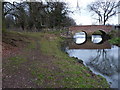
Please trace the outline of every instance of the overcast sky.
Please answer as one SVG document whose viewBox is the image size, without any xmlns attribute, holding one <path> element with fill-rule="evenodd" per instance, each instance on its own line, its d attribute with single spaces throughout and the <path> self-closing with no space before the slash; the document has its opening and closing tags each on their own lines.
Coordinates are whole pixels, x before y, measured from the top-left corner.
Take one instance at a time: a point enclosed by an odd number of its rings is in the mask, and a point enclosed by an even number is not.
<svg viewBox="0 0 120 90">
<path fill-rule="evenodd" d="M 90 4 L 90 3 L 96 1 L 94 0 L 78 0 L 78 5 L 79 3 L 80 10 L 78 10 L 77 5 L 77 0 L 60 0 L 62 1 L 66 1 L 64 2 L 68 3 L 69 8 L 73 11 L 75 12 L 73 14 L 69 14 L 69 16 L 73 18 L 75 21 L 77 25 L 85 25 L 98 24 L 97 21 L 93 18 L 96 16 L 91 16 L 94 14 L 91 12 L 89 12 L 88 8 L 87 10 L 87 5 Z M 118 24 L 118 16 L 116 16 L 118 15 L 114 16 L 106 23 L 113 24 Z M 12 1 L 10 2 L 14 1 L 18 1 L 18 2 L 23 0 L 5 0 L 8 1 Z"/>
<path fill-rule="evenodd" d="M 89 5 L 90 3 L 96 1 L 94 0 L 78 0 L 78 3 L 81 9 L 80 12 L 75 11 L 77 12 L 73 14 L 70 14 L 71 17 L 74 18 L 74 19 L 78 25 L 80 24 L 85 25 L 98 24 L 96 20 L 93 18 L 96 16 L 92 16 L 93 14 L 91 11 L 90 13 L 87 7 L 88 3 Z M 66 0 L 69 4 L 71 8 L 72 6 L 72 9 L 77 10 L 76 5 L 77 7 L 77 0 Z M 107 23 L 112 24 L 118 24 L 118 16 L 116 16 L 118 15 L 114 16 L 111 18 L 110 19 Z"/>
</svg>

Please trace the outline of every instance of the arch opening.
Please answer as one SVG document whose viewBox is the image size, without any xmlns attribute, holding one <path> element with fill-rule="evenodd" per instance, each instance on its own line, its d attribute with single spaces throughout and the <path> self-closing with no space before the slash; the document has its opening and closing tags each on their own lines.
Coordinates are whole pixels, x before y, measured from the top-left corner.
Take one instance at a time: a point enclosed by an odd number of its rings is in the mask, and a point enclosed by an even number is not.
<svg viewBox="0 0 120 90">
<path fill-rule="evenodd" d="M 87 33 L 84 31 L 80 31 L 82 32 L 78 32 L 74 34 L 73 39 L 74 37 L 74 42 L 77 44 L 84 44 L 87 40 Z"/>
<path fill-rule="evenodd" d="M 102 30 L 97 30 L 99 31 L 95 31 L 92 35 L 91 37 L 92 37 L 91 41 L 94 43 L 99 44 L 103 43 L 105 41 L 104 37 L 106 36 L 106 32 Z"/>
</svg>

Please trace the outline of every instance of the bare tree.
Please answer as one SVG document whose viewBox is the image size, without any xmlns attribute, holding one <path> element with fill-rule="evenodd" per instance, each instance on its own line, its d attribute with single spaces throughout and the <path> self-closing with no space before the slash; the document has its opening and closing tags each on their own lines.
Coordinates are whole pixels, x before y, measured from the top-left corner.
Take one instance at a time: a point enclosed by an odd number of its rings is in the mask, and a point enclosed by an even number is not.
<svg viewBox="0 0 120 90">
<path fill-rule="evenodd" d="M 44 28 L 59 28 L 68 26 L 73 25 L 75 24 L 73 19 L 67 16 L 69 15 L 67 14 L 71 11 L 68 8 L 67 4 L 65 2 L 61 2 L 58 0 L 55 1 L 57 2 L 49 2 L 43 3 L 42 0 L 38 2 L 19 2 L 21 3 L 15 2 L 12 3 L 8 2 L 4 2 L 2 8 L 3 6 L 3 14 L 4 18 L 3 18 L 4 20 L 2 21 L 12 21 L 14 22 L 14 26 L 18 28 L 22 28 L 22 30 L 39 31 L 40 31 Z M 7 24 L 8 28 L 13 25 L 9 24 L 12 22 L 8 22 L 4 24 Z M 10 18 L 12 17 L 13 19 Z"/>
<path fill-rule="evenodd" d="M 113 16 L 119 13 L 117 10 L 118 7 L 120 6 L 117 1 L 113 0 L 104 0 L 106 1 L 102 0 L 98 0 L 100 1 L 96 1 L 88 5 L 88 9 L 89 7 L 90 11 L 92 11 L 99 17 L 97 19 L 99 22 L 100 23 L 104 25 L 105 25 L 108 20 Z"/>
</svg>

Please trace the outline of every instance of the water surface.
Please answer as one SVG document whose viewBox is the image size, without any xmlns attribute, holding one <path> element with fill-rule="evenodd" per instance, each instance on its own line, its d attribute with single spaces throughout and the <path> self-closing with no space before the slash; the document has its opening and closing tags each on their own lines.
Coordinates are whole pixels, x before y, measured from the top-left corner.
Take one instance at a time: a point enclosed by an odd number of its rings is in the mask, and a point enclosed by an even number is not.
<svg viewBox="0 0 120 90">
<path fill-rule="evenodd" d="M 96 44 L 91 41 L 92 40 L 87 40 L 87 42 L 83 44 L 79 45 L 78 45 L 71 40 L 71 41 L 68 42 L 66 47 L 66 51 L 69 55 L 71 57 L 76 57 L 81 60 L 83 60 L 84 65 L 88 67 L 92 70 L 92 72 L 98 75 L 98 74 L 106 78 L 106 79 L 110 85 L 111 88 L 118 88 L 118 75 L 119 71 L 118 64 L 118 51 L 119 47 L 114 45 L 111 45 L 108 41 L 102 42 L 104 43 Z"/>
</svg>

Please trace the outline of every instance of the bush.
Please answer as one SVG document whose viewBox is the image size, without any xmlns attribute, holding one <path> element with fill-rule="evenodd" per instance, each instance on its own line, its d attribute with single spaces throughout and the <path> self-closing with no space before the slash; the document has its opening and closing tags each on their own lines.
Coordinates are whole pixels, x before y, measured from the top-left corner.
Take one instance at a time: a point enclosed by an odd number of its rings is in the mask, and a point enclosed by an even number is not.
<svg viewBox="0 0 120 90">
<path fill-rule="evenodd" d="M 112 30 L 112 31 L 108 33 L 111 38 L 116 37 L 118 35 L 118 31 L 114 30 Z"/>
<path fill-rule="evenodd" d="M 120 45 L 120 37 L 115 37 L 117 38 L 113 38 L 108 41 L 112 44 L 119 45 Z"/>
</svg>

